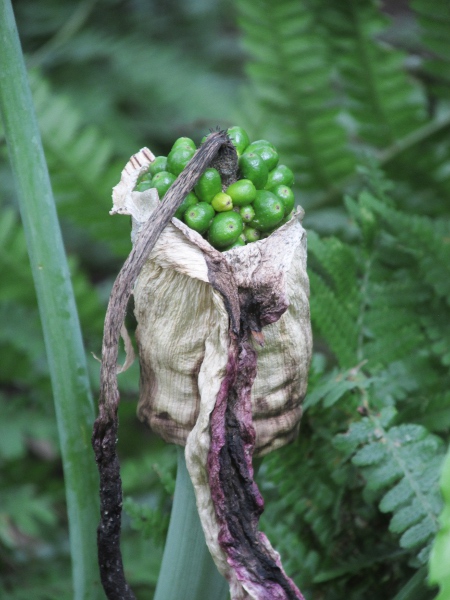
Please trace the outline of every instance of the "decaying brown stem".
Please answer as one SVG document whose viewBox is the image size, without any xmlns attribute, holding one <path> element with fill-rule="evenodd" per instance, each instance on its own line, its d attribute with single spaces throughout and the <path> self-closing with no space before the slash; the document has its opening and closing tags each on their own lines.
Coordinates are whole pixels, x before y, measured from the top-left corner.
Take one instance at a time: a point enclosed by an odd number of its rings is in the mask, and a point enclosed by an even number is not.
<svg viewBox="0 0 450 600">
<path fill-rule="evenodd" d="M 99 415 L 94 424 L 92 442 L 100 475 L 101 520 L 97 532 L 98 554 L 102 584 L 109 600 L 134 600 L 135 596 L 125 580 L 120 547 L 121 514 L 122 506 L 122 490 L 118 459 L 116 451 L 118 421 L 117 414 L 119 395 L 117 380 L 117 366 L 120 331 L 124 321 L 128 302 L 136 280 L 143 266 L 160 235 L 187 194 L 193 189 L 201 175 L 216 157 L 221 154 L 237 156 L 226 132 L 213 132 L 198 150 L 183 172 L 179 176 L 153 214 L 151 219 L 144 225 L 131 251 L 115 281 L 110 297 L 105 319 L 103 340 L 99 406 Z"/>
</svg>

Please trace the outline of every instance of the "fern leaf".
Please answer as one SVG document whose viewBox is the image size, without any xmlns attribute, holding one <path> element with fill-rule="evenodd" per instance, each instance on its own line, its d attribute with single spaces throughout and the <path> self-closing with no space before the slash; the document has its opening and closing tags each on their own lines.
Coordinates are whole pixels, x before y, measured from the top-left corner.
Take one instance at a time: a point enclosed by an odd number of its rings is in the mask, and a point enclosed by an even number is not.
<svg viewBox="0 0 450 600">
<path fill-rule="evenodd" d="M 327 61 L 327 48 L 321 32 L 316 29 L 307 3 L 293 0 L 283 0 L 275 3 L 268 0 L 236 0 L 239 16 L 239 22 L 244 35 L 244 45 L 251 55 L 248 72 L 253 82 L 257 96 L 266 108 L 266 120 L 271 137 L 283 153 L 289 153 L 302 188 L 328 189 L 354 169 L 354 158 L 346 148 L 346 131 L 337 123 L 338 111 L 334 105 L 330 85 L 331 71 Z"/>
<path fill-rule="evenodd" d="M 308 240 L 310 256 L 318 261 L 314 269 L 310 272 L 311 294 L 311 312 L 313 322 L 325 337 L 342 366 L 349 367 L 356 365 L 359 329 L 358 324 L 358 317 L 360 305 L 359 287 L 355 254 L 352 249 L 335 238 L 320 240 L 314 232 L 309 232 Z"/>
<path fill-rule="evenodd" d="M 386 419 L 371 414 L 360 423 L 352 424 L 348 432 L 337 436 L 335 444 L 340 448 L 345 448 L 353 452 L 352 463 L 360 468 L 365 479 L 366 491 L 381 496 L 380 511 L 394 513 L 390 523 L 390 529 L 393 533 L 400 534 L 400 546 L 420 557 L 422 563 L 425 559 L 425 553 L 438 528 L 437 518 L 442 504 L 437 486 L 443 455 L 443 445 L 440 439 L 427 431 L 424 427 L 413 424 L 406 424 L 390 427 L 385 425 Z"/>
<path fill-rule="evenodd" d="M 445 98 L 449 98 L 449 91 L 448 86 L 450 82 L 450 16 L 448 10 L 448 5 L 445 0 L 413 0 L 411 4 L 413 9 L 416 13 L 422 30 L 422 40 L 424 45 L 431 53 L 431 57 L 425 61 L 424 67 L 434 80 L 432 84 L 432 89 L 437 95 Z"/>
<path fill-rule="evenodd" d="M 435 600 L 445 600 L 449 597 L 450 591 L 450 573 L 448 567 L 448 552 L 450 544 L 450 451 L 448 451 L 444 464 L 440 480 L 440 484 L 443 496 L 445 502 L 445 506 L 440 517 L 440 530 L 436 538 L 430 558 L 430 582 L 439 584 L 441 588 L 438 596 Z"/>
<path fill-rule="evenodd" d="M 319 2 L 320 10 L 320 19 L 327 29 L 327 35 L 346 95 L 347 108 L 355 120 L 359 136 L 364 140 L 379 147 L 385 147 L 414 130 L 425 121 L 425 103 L 419 87 L 407 77 L 404 66 L 405 58 L 403 53 L 380 42 L 377 38 L 388 26 L 387 20 L 379 10 L 378 3 L 373 0 L 350 0 L 344 3 L 338 0 L 330 3 L 326 1 Z"/>
<path fill-rule="evenodd" d="M 129 249 L 129 238 L 123 227 L 121 236 L 118 221 L 106 218 L 111 205 L 111 189 L 120 177 L 120 172 L 127 157 L 118 163 L 113 158 L 113 145 L 99 130 L 85 123 L 82 116 L 67 97 L 52 93 L 47 82 L 36 74 L 31 77 L 31 85 L 53 187 L 58 204 L 59 214 L 78 227 L 83 227 L 96 240 L 107 242 L 112 250 L 125 255 Z"/>
</svg>

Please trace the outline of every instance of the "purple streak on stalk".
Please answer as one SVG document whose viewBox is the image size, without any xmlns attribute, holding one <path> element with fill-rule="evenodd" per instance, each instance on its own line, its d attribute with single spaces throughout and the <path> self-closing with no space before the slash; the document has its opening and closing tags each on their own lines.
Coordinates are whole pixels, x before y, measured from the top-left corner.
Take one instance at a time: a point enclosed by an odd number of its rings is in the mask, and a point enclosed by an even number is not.
<svg viewBox="0 0 450 600">
<path fill-rule="evenodd" d="M 253 478 L 252 456 L 255 442 L 255 433 L 252 423 L 251 390 L 256 374 L 257 356 L 244 333 L 239 341 L 232 335 L 226 374 L 218 394 L 210 422 L 211 432 L 211 445 L 208 457 L 209 484 L 219 526 L 219 543 L 226 554 L 229 565 L 234 569 L 237 578 L 247 592 L 259 600 L 304 600 L 303 596 L 283 570 L 278 555 L 272 548 L 265 535 L 258 531 L 258 520 L 264 508 L 263 499 Z"/>
</svg>

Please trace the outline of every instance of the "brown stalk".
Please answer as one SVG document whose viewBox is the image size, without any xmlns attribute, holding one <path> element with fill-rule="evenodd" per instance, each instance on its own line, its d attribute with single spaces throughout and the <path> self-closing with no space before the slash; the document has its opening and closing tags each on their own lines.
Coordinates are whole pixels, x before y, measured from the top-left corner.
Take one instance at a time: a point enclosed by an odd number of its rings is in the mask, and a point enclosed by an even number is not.
<svg viewBox="0 0 450 600">
<path fill-rule="evenodd" d="M 160 235 L 185 197 L 194 187 L 202 174 L 218 156 L 224 156 L 224 163 L 235 162 L 236 153 L 225 131 L 213 132 L 202 145 L 171 187 L 149 220 L 143 227 L 112 288 L 105 319 L 103 340 L 99 406 L 99 415 L 94 424 L 92 442 L 100 477 L 101 520 L 97 530 L 98 556 L 102 584 L 108 600 L 135 600 L 135 597 L 125 578 L 120 547 L 121 514 L 122 508 L 122 488 L 119 463 L 116 450 L 118 423 L 117 413 L 119 398 L 117 379 L 118 348 L 121 329 L 126 315 L 127 305 L 136 280 L 143 266 Z"/>
</svg>

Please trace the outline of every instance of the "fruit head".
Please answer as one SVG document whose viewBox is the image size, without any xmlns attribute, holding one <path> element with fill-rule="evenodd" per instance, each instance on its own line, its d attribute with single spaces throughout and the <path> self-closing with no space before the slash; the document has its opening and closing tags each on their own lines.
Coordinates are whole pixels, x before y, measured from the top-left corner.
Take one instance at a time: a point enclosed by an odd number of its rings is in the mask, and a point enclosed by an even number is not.
<svg viewBox="0 0 450 600">
<path fill-rule="evenodd" d="M 154 176 L 152 180 L 152 188 L 155 188 L 158 192 L 160 200 L 162 199 L 175 180 L 176 179 L 175 175 L 169 172 L 165 171 L 161 171 Z"/>
<path fill-rule="evenodd" d="M 227 194 L 231 197 L 233 202 L 233 206 L 242 206 L 247 205 L 252 203 L 256 197 L 256 189 L 252 181 L 248 179 L 241 179 L 230 185 L 226 191 Z"/>
<path fill-rule="evenodd" d="M 223 249 L 228 247 L 233 244 L 240 236 L 243 230 L 243 222 L 241 216 L 237 213 L 233 211 L 228 211 L 216 214 L 211 223 L 208 234 L 208 239 L 212 246 L 218 249 Z"/>
<path fill-rule="evenodd" d="M 216 212 L 222 212 L 229 211 L 233 209 L 233 203 L 231 198 L 228 194 L 221 192 L 217 193 L 212 200 L 211 205 Z"/>
<path fill-rule="evenodd" d="M 183 218 L 185 223 L 192 229 L 202 234 L 207 231 L 214 216 L 215 212 L 211 205 L 205 202 L 200 202 L 185 211 Z"/>
<path fill-rule="evenodd" d="M 238 126 L 233 126 L 226 131 L 236 149 L 238 156 L 242 155 L 250 142 L 249 137 L 245 130 Z"/>
<path fill-rule="evenodd" d="M 175 217 L 181 220 L 188 209 L 191 208 L 198 203 L 198 199 L 196 195 L 191 191 L 185 198 L 174 214 Z"/>
<path fill-rule="evenodd" d="M 285 217 L 293 210 L 295 203 L 295 199 L 294 194 L 291 188 L 285 185 L 278 185 L 271 189 L 271 190 L 276 196 L 282 200 L 285 208 Z"/>
<path fill-rule="evenodd" d="M 202 201 L 210 203 L 216 194 L 222 191 L 222 181 L 219 172 L 214 168 L 208 168 L 202 175 L 194 189 L 195 192 L 198 198 Z"/>
<path fill-rule="evenodd" d="M 249 153 L 245 152 L 239 159 L 239 167 L 244 179 L 248 179 L 252 181 L 256 189 L 263 189 L 267 182 L 268 176 L 268 169 L 262 158 L 254 152 Z"/>
<path fill-rule="evenodd" d="M 150 164 L 148 172 L 149 172 L 151 176 L 155 176 L 158 173 L 162 171 L 167 171 L 167 157 L 163 156 L 157 156 L 154 161 Z"/>
<path fill-rule="evenodd" d="M 267 181 L 265 185 L 265 189 L 270 190 L 278 185 L 284 185 L 290 187 L 294 182 L 294 176 L 292 171 L 287 166 L 283 165 L 278 165 L 276 168 L 269 172 Z"/>
<path fill-rule="evenodd" d="M 169 154 L 167 158 L 167 170 L 177 176 L 182 172 L 195 153 L 195 149 L 194 149 L 187 145 L 178 145 L 180 146 L 173 147 Z"/>
<path fill-rule="evenodd" d="M 257 193 L 253 206 L 255 213 L 255 217 L 250 223 L 250 225 L 263 232 L 269 231 L 277 226 L 284 217 L 284 206 L 282 200 L 280 199 L 271 192 L 266 190 L 259 190 Z"/>
</svg>

